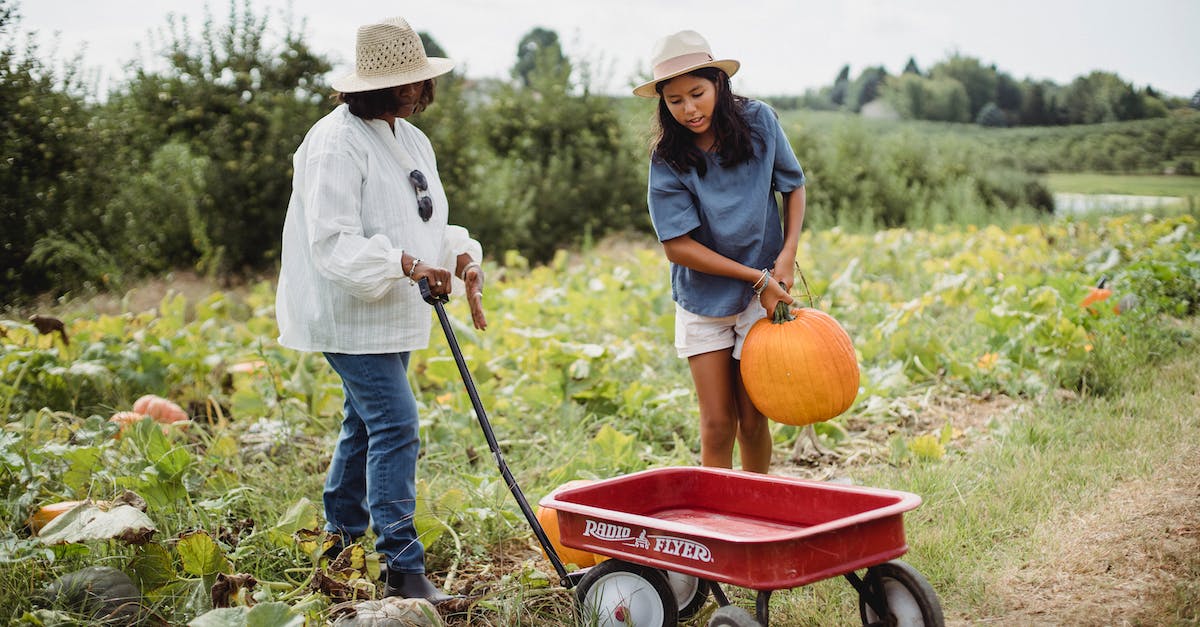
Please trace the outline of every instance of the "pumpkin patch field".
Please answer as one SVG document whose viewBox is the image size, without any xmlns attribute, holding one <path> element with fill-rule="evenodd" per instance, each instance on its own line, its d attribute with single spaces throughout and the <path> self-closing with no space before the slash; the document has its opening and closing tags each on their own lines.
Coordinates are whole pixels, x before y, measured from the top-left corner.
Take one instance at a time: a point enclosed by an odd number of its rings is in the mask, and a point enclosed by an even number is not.
<svg viewBox="0 0 1200 627">
<path fill-rule="evenodd" d="M 323 557 L 321 487 L 341 415 L 341 385 L 320 355 L 293 352 L 278 346 L 270 281 L 191 300 L 170 292 L 154 308 L 106 315 L 67 303 L 39 315 L 61 321 L 61 330 L 43 334 L 25 312 L 0 320 L 0 621 L 22 625 L 94 624 L 112 612 L 142 624 L 247 625 L 324 625 L 350 613 L 356 604 L 379 596 L 378 569 L 369 540 L 350 548 L 335 562 Z M 1008 432 L 995 420 L 964 426 L 928 410 L 939 399 L 1023 407 L 1120 395 L 1127 377 L 1197 345 L 1194 320 L 1200 308 L 1200 226 L 1194 213 L 1063 218 L 1008 227 L 949 227 L 856 234 L 834 229 L 805 232 L 797 258 L 814 298 L 812 308 L 835 320 L 850 341 L 858 382 L 844 411 L 815 419 L 819 455 L 794 447 L 803 425 L 772 422 L 776 451 L 772 473 L 873 482 L 883 477 L 931 477 L 977 461 Z M 667 264 L 657 243 L 629 236 L 580 252 L 561 252 L 548 265 L 531 267 L 516 254 L 500 254 L 486 264 L 488 331 L 475 332 L 463 301 L 446 306 L 506 459 L 531 503 L 568 481 L 600 479 L 653 467 L 698 463 L 698 410 L 687 366 L 672 349 L 673 313 Z M 422 407 L 417 523 L 433 579 L 450 591 L 476 596 L 474 604 L 444 618 L 450 625 L 571 625 L 572 593 L 561 588 L 489 455 L 447 344 L 435 324 L 429 348 L 414 355 L 409 372 Z M 950 617 L 985 596 L 921 537 L 937 536 L 933 513 L 952 511 L 956 504 L 919 481 L 897 486 L 927 497 L 912 519 L 910 562 L 928 575 Z M 844 622 L 858 617 L 852 597 L 797 591 L 776 596 L 778 624 L 817 624 L 814 608 L 837 607 Z M 72 603 L 65 589 L 80 579 L 120 592 L 125 603 Z M 1089 298 L 1100 281 L 1112 293 L 1102 300 Z"/>
</svg>

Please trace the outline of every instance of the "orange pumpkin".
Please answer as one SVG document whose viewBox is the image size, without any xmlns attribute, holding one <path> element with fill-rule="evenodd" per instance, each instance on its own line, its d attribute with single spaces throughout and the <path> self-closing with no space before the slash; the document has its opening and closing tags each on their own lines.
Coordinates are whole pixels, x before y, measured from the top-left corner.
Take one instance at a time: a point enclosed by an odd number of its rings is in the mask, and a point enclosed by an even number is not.
<svg viewBox="0 0 1200 627">
<path fill-rule="evenodd" d="M 590 552 L 567 547 L 561 544 L 560 538 L 561 534 L 556 510 L 539 505 L 536 511 L 536 517 L 541 525 L 560 559 L 565 564 L 574 564 L 582 569 L 592 566 L 606 558 Z M 559 490 L 592 483 L 588 480 L 572 480 L 560 486 Z"/>
<path fill-rule="evenodd" d="M 772 316 L 756 322 L 747 334 L 742 351 L 740 369 L 744 386 L 755 407 L 770 419 L 786 424 L 801 426 L 831 419 L 847 410 L 853 404 L 858 392 L 860 373 L 855 352 L 849 336 L 833 317 L 815 308 L 792 309 L 781 301 Z"/>
<path fill-rule="evenodd" d="M 177 404 L 165 398 L 151 394 L 143 396 L 136 400 L 133 406 L 133 411 L 141 414 L 148 415 L 161 424 L 169 424 L 190 419 L 185 411 Z"/>
<path fill-rule="evenodd" d="M 35 535 L 52 520 L 81 504 L 84 501 L 65 501 L 46 505 L 38 509 L 27 521 L 31 531 Z"/>
<path fill-rule="evenodd" d="M 121 433 L 129 426 L 147 417 L 145 414 L 140 413 L 133 411 L 122 411 L 113 414 L 108 421 L 118 424 L 120 430 L 113 436 L 118 439 L 121 437 Z"/>
<path fill-rule="evenodd" d="M 1107 300 L 1112 294 L 1111 290 L 1099 286 L 1091 288 L 1091 289 L 1080 305 L 1081 307 L 1090 309 L 1090 305 Z"/>
</svg>

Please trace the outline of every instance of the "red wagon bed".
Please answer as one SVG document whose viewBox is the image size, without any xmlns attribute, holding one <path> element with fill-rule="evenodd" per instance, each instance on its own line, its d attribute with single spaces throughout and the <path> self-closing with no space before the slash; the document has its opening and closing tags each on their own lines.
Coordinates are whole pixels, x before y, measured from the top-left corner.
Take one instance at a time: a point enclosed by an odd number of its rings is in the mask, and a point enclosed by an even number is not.
<svg viewBox="0 0 1200 627">
<path fill-rule="evenodd" d="M 921 505 L 921 497 L 910 493 L 703 467 L 672 467 L 644 471 L 559 490 L 542 499 L 541 505 L 557 510 L 562 544 L 567 546 L 644 565 L 757 590 L 777 590 L 797 587 L 894 559 L 907 551 L 902 514 Z"/>
</svg>

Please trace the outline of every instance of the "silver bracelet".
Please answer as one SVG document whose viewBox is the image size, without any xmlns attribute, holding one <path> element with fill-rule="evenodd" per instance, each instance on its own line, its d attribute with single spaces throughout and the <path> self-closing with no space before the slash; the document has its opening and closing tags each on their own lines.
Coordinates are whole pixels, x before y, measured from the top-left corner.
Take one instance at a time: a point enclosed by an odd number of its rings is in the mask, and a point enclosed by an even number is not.
<svg viewBox="0 0 1200 627">
<path fill-rule="evenodd" d="M 473 261 L 465 265 L 459 278 L 465 281 L 466 275 L 469 269 L 473 267 L 479 268 L 482 272 L 481 263 Z"/>
<path fill-rule="evenodd" d="M 752 288 L 756 296 L 760 296 L 765 289 L 770 274 L 769 269 L 763 269 L 761 277 L 753 284 Z"/>
<path fill-rule="evenodd" d="M 412 257 L 413 261 L 409 269 L 405 274 L 410 280 L 411 285 L 416 283 L 412 278 L 412 274 L 415 270 L 416 266 L 421 263 L 421 259 L 415 257 Z M 403 266 L 402 269 L 403 272 Z"/>
</svg>

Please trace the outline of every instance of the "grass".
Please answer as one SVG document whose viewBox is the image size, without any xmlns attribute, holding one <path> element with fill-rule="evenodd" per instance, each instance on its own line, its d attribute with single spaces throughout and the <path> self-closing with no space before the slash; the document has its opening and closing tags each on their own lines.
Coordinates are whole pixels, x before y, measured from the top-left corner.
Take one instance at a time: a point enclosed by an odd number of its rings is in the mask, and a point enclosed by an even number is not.
<svg viewBox="0 0 1200 627">
<path fill-rule="evenodd" d="M 989 425 L 985 446 L 940 460 L 901 468 L 876 468 L 854 478 L 862 484 L 916 492 L 925 499 L 922 506 L 905 517 L 910 552 L 903 558 L 924 574 L 938 593 L 948 619 L 974 621 L 992 617 L 1003 620 L 1011 609 L 1012 593 L 1003 588 L 1002 572 L 1037 560 L 1039 549 L 1059 541 L 1046 535 L 1057 533 L 1053 520 L 1075 520 L 1078 512 L 1101 511 L 1116 504 L 1108 501 L 1111 492 L 1130 481 L 1157 481 L 1163 468 L 1178 460 L 1181 443 L 1200 442 L 1200 419 L 1194 414 L 1195 390 L 1200 388 L 1200 361 L 1192 340 L 1177 345 L 1169 358 L 1158 364 L 1138 364 L 1134 355 L 1117 355 L 1128 366 L 1123 384 L 1107 396 L 1033 403 L 1023 416 L 1008 423 Z M 826 625 L 834 617 L 849 625 L 857 616 L 857 595 L 840 579 L 820 582 L 807 589 L 780 594 L 772 616 L 789 625 Z M 1196 620 L 1200 615 L 1200 590 L 1189 579 L 1200 567 L 1200 558 L 1194 555 L 1183 558 L 1182 571 L 1167 576 L 1178 584 L 1161 595 L 1157 607 L 1142 607 L 1140 598 L 1130 600 L 1147 625 Z M 1088 546 L 1097 552 L 1122 550 L 1101 544 Z M 1195 338 L 1200 326 L 1193 320 L 1187 333 Z M 1109 593 L 1098 588 L 1092 592 L 1098 600 Z M 1174 343 L 1170 332 L 1162 337 L 1165 343 Z M 1159 530 L 1146 529 L 1147 538 Z"/>
<path fill-rule="evenodd" d="M 1045 176 L 1045 182 L 1053 192 L 1093 194 L 1123 194 L 1128 195 L 1181 197 L 1200 196 L 1200 177 L 1190 176 L 1146 175 L 1116 175 L 1093 173 L 1052 173 Z"/>
</svg>

